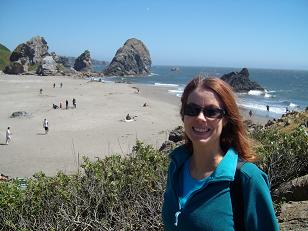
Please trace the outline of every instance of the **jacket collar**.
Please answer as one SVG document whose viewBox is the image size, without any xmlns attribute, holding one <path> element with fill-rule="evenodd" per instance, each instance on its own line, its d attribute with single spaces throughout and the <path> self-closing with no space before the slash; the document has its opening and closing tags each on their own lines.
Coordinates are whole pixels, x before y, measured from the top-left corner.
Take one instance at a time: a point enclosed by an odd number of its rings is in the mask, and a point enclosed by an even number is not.
<svg viewBox="0 0 308 231">
<path fill-rule="evenodd" d="M 229 149 L 210 177 L 213 180 L 220 180 L 220 179 L 233 181 L 236 169 L 238 159 L 238 155 L 236 151 L 232 148 L 229 148 Z M 178 147 L 170 154 L 170 158 L 174 161 L 176 165 L 176 169 L 178 169 L 191 155 L 186 145 L 183 145 Z"/>
</svg>

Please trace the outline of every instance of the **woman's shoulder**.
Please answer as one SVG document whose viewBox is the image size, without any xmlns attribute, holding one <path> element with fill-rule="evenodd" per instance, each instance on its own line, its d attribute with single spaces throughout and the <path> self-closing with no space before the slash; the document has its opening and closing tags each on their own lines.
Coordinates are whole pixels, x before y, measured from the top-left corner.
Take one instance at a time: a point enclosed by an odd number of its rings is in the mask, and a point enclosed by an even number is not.
<svg viewBox="0 0 308 231">
<path fill-rule="evenodd" d="M 240 168 L 241 178 L 247 181 L 251 181 L 258 182 L 260 181 L 265 182 L 263 181 L 268 182 L 267 176 L 256 164 L 249 162 L 247 162 Z"/>
</svg>

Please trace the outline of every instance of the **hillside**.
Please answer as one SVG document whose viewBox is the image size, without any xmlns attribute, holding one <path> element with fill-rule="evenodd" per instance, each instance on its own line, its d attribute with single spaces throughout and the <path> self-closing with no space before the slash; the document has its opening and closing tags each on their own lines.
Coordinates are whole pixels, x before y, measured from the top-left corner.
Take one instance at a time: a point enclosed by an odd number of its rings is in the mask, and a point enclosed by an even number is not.
<svg viewBox="0 0 308 231">
<path fill-rule="evenodd" d="M 9 63 L 9 58 L 11 53 L 10 50 L 1 44 L 0 45 L 0 70 L 3 70 L 5 66 Z"/>
</svg>

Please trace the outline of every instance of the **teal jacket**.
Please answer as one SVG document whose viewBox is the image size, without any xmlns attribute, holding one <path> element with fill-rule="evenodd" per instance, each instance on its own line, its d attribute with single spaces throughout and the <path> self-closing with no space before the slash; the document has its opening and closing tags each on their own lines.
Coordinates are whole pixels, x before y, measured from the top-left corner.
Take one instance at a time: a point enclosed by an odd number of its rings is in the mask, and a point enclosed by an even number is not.
<svg viewBox="0 0 308 231">
<path fill-rule="evenodd" d="M 165 230 L 203 230 L 224 231 L 235 230 L 233 217 L 231 197 L 230 196 L 230 184 L 234 179 L 238 156 L 234 149 L 229 149 L 222 160 L 201 189 L 193 193 L 188 199 L 184 208 L 180 208 L 179 198 L 182 188 L 180 175 L 184 163 L 191 154 L 184 145 L 175 149 L 170 155 L 171 160 L 168 172 L 167 186 L 164 196 L 164 201 L 162 210 L 162 214 Z M 278 224 L 273 207 L 269 187 L 267 175 L 259 169 L 256 165 L 247 162 L 240 168 L 240 179 L 242 183 L 244 211 L 244 222 L 245 230 L 253 231 L 256 230 L 265 231 L 279 230 Z"/>
</svg>

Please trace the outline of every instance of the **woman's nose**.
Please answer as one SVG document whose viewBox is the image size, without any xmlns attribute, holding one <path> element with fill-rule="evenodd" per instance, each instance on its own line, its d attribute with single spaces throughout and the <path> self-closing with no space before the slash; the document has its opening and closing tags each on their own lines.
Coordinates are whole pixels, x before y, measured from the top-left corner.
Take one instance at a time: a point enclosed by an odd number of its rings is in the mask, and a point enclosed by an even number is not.
<svg viewBox="0 0 308 231">
<path fill-rule="evenodd" d="M 200 110 L 200 112 L 197 117 L 197 119 L 202 120 L 206 120 L 207 119 L 204 114 L 202 110 Z"/>
</svg>

